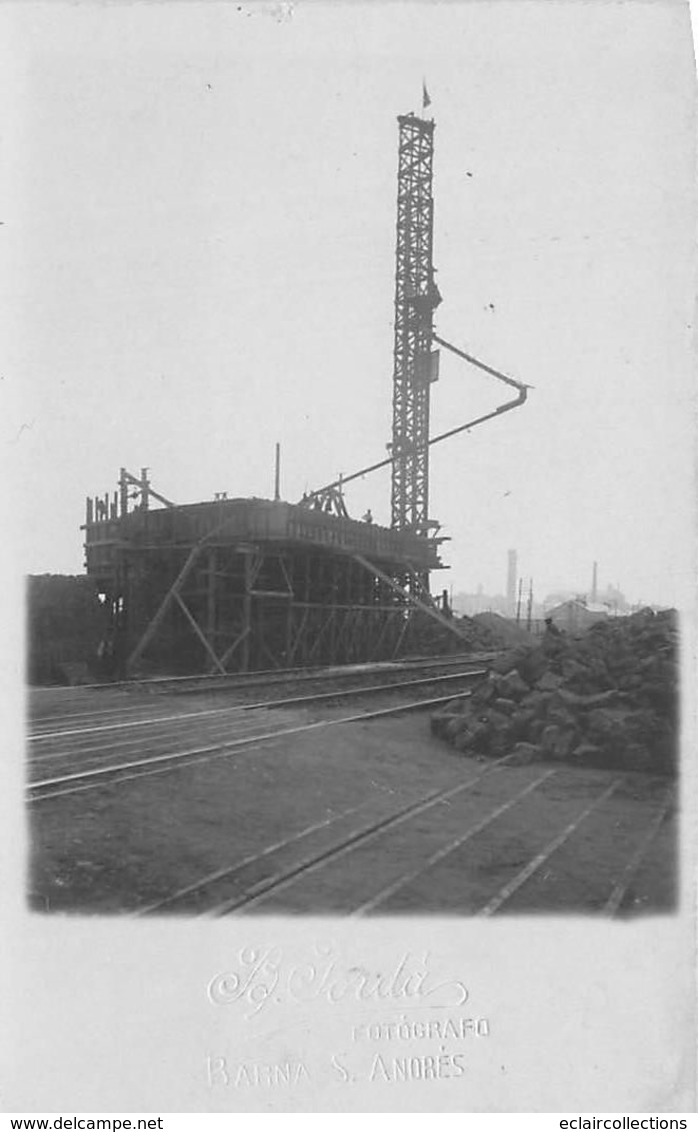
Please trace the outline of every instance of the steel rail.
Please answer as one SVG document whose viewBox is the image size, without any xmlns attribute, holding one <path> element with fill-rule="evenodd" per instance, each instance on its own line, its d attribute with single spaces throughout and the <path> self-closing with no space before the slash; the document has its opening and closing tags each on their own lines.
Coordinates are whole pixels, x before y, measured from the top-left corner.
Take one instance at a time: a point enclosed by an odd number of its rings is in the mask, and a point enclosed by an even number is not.
<svg viewBox="0 0 698 1132">
<path fill-rule="evenodd" d="M 244 712 L 261 708 L 272 708 L 290 706 L 376 693 L 456 680 L 475 678 L 488 674 L 486 669 L 475 669 L 466 671 L 385 684 L 364 686 L 359 688 L 335 689 L 327 692 L 252 703 L 231 705 L 221 708 L 213 708 L 195 712 L 187 712 L 148 719 L 131 720 L 83 728 L 36 733 L 28 736 L 29 741 L 43 741 L 49 739 L 71 738 L 77 735 L 101 733 L 173 722 L 180 724 L 185 721 L 205 719 L 211 716 Z"/>
<path fill-rule="evenodd" d="M 465 693 L 426 699 L 337 718 L 316 721 L 224 743 L 156 756 L 149 759 L 133 761 L 59 776 L 26 784 L 29 793 L 84 780 L 104 780 L 105 775 L 117 776 L 120 772 L 167 762 L 171 764 L 171 769 L 177 769 L 223 757 L 228 757 L 238 749 L 250 744 L 348 723 L 361 722 L 371 719 L 422 709 L 449 702 L 456 698 L 466 698 L 470 693 Z M 36 794 L 30 801 L 42 801 L 52 794 Z M 93 788 L 98 788 L 107 782 L 93 782 Z"/>
<path fill-rule="evenodd" d="M 217 870 L 145 906 L 135 908 L 132 913 L 133 918 L 139 918 L 160 910 L 196 893 L 223 879 L 226 879 L 249 865 L 263 859 L 271 854 L 297 842 L 310 835 L 366 807 L 370 801 L 365 801 L 357 805 L 331 815 L 306 827 L 292 835 L 266 847 L 258 853 L 248 855 L 232 866 Z"/>
<path fill-rule="evenodd" d="M 672 784 L 668 789 L 664 797 L 634 854 L 633 854 L 603 907 L 603 913 L 612 917 L 617 915 L 621 909 L 628 891 L 651 845 L 667 815 L 674 799 L 676 787 Z"/>
<path fill-rule="evenodd" d="M 133 773 L 124 773 L 105 784 L 111 786 L 118 785 L 137 779 L 142 779 L 168 773 L 181 768 L 164 765 L 144 770 L 138 770 Z M 55 790 L 41 794 L 34 798 L 30 797 L 26 801 L 31 804 L 41 801 L 90 791 L 104 787 L 105 783 L 70 786 L 65 789 Z M 239 754 L 248 755 L 251 751 L 264 749 L 268 751 L 274 747 L 274 740 L 273 736 L 255 743 L 255 736 L 250 736 L 250 745 L 245 747 Z M 182 769 L 190 766 L 196 766 L 200 762 L 210 761 L 207 759 L 192 759 L 191 762 L 183 764 Z M 235 752 L 228 757 L 233 757 Z"/>
<path fill-rule="evenodd" d="M 241 690 L 251 686 L 270 687 L 287 683 L 318 683 L 325 681 L 359 679 L 363 676 L 400 674 L 406 671 L 428 671 L 432 669 L 450 668 L 465 663 L 481 664 L 495 658 L 499 653 L 474 655 L 469 661 L 468 654 L 455 654 L 453 658 L 404 664 L 396 662 L 382 663 L 374 667 L 359 665 L 346 672 L 324 669 L 298 676 L 278 677 L 272 680 L 262 680 L 241 684 L 238 689 L 233 685 L 213 683 L 210 688 L 194 689 L 189 693 L 194 695 Z M 111 716 L 118 718 L 122 715 L 149 711 L 152 707 L 152 700 L 147 702 L 117 704 L 111 707 L 93 708 L 72 712 L 61 712 L 51 715 L 38 715 L 30 718 L 30 723 L 34 725 L 33 736 L 42 734 L 41 727 L 62 721 L 100 719 Z M 201 677 L 217 682 L 221 677 Z"/>
<path fill-rule="evenodd" d="M 228 901 L 212 910 L 211 915 L 220 916 L 243 909 L 247 910 L 270 895 L 284 890 L 311 873 L 324 866 L 330 860 L 335 860 L 399 824 L 467 789 L 506 761 L 506 757 L 461 785 L 444 792 L 438 797 L 415 805 L 345 840 L 341 845 L 319 854 L 275 877 L 265 879 L 247 893 Z M 554 769 L 546 771 L 512 798 L 478 823 L 477 827 L 459 841 L 462 841 L 484 828 L 504 811 L 511 808 L 544 781 L 559 771 Z M 402 887 L 402 878 L 390 889 Z M 373 902 L 369 902 L 361 908 L 369 907 Z M 359 914 L 355 910 L 351 915 Z"/>
<path fill-rule="evenodd" d="M 383 888 L 369 900 L 354 909 L 351 915 L 356 918 L 372 911 L 429 869 L 481 832 L 495 820 L 513 807 L 516 803 L 529 794 L 546 780 L 560 771 L 554 768 L 546 771 L 511 799 L 497 807 L 489 814 L 466 830 L 466 832 L 426 858 L 419 867 L 404 875 L 391 884 Z"/>
<path fill-rule="evenodd" d="M 141 687 L 148 688 L 162 685 L 192 683 L 207 681 L 215 685 L 225 682 L 225 686 L 234 686 L 233 682 L 239 680 L 242 687 L 255 682 L 266 683 L 284 682 L 291 679 L 340 678 L 371 669 L 395 669 L 434 666 L 463 662 L 480 663 L 495 659 L 506 649 L 493 649 L 429 656 L 408 657 L 390 660 L 359 662 L 342 665 L 306 666 L 301 667 L 264 669 L 247 672 L 215 673 L 145 677 L 140 679 L 132 678 L 124 680 L 75 685 L 29 686 L 30 695 L 75 693 L 76 701 L 82 692 Z"/>
<path fill-rule="evenodd" d="M 361 830 L 356 831 L 336 845 L 320 853 L 312 854 L 295 866 L 261 882 L 264 886 L 264 892 L 259 891 L 259 885 L 237 897 L 225 900 L 203 911 L 200 915 L 223 916 L 240 906 L 250 904 L 281 884 L 301 874 L 306 875 L 323 865 L 329 859 L 335 860 L 360 844 L 365 844 L 389 829 L 393 828 L 435 806 L 447 801 L 471 787 L 488 775 L 505 768 L 510 755 L 495 760 L 464 782 L 452 787 L 429 792 Z M 218 881 L 232 877 L 243 869 L 271 852 L 271 847 L 258 854 L 244 859 L 227 868 L 209 875 L 166 898 L 162 903 L 169 903 Z M 275 852 L 300 839 L 300 835 L 296 835 L 272 847 Z M 370 802 L 366 802 L 355 810 L 363 809 Z M 331 821 L 339 820 L 342 815 L 336 815 Z M 155 910 L 158 906 L 150 906 L 146 911 Z"/>
<path fill-rule="evenodd" d="M 538 870 L 570 837 L 590 814 L 613 794 L 622 783 L 623 778 L 617 778 L 611 785 L 558 834 L 546 844 L 542 850 L 521 870 L 486 904 L 475 914 L 483 916 L 490 916 L 496 913 Z"/>
<path fill-rule="evenodd" d="M 100 743 L 84 746 L 70 745 L 36 754 L 28 760 L 28 767 L 35 769 L 43 764 L 72 759 L 76 768 L 84 768 L 85 762 L 98 765 L 107 757 L 127 753 L 168 753 L 172 748 L 173 741 L 181 745 L 185 740 L 183 729 L 169 724 L 145 742 L 140 735 L 130 735 L 122 739 L 112 740 L 106 745 Z M 227 720 L 207 726 L 203 733 L 198 728 L 192 732 L 193 737 L 203 742 L 204 737 L 209 744 L 219 740 L 224 742 L 234 736 L 255 735 L 265 723 L 265 717 L 256 715 L 243 719 L 236 719 L 233 730 Z"/>
</svg>

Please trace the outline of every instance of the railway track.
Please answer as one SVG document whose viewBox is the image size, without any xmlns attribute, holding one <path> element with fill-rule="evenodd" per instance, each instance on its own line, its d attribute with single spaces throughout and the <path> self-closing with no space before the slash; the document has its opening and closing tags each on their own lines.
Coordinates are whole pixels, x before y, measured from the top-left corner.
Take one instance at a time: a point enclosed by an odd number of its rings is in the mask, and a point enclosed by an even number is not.
<svg viewBox="0 0 698 1132">
<path fill-rule="evenodd" d="M 94 715 L 63 717 L 63 728 L 45 720 L 28 737 L 30 745 L 28 795 L 33 802 L 129 781 L 139 775 L 159 774 L 258 748 L 261 743 L 310 731 L 433 707 L 469 692 L 455 687 L 475 681 L 486 674 L 486 669 L 471 666 L 456 672 L 382 683 L 373 683 L 246 703 L 154 714 L 152 706 L 124 719 L 116 709 L 95 719 Z M 300 723 L 276 717 L 277 710 L 325 706 L 342 700 L 431 689 L 437 686 L 453 688 L 447 695 L 435 696 L 430 694 L 371 711 L 364 711 Z M 204 728 L 208 741 L 199 741 Z"/>
<path fill-rule="evenodd" d="M 64 710 L 35 716 L 29 738 L 28 798 L 48 871 L 35 885 L 35 903 L 72 899 L 143 917 L 165 914 L 214 917 L 290 912 L 360 917 L 420 913 L 494 916 L 532 910 L 582 911 L 620 917 L 672 899 L 665 892 L 675 836 L 675 791 L 651 776 L 551 765 L 513 766 L 510 755 L 495 762 L 455 756 L 430 739 L 423 712 L 468 691 L 487 669 L 440 660 L 387 669 L 383 665 L 336 677 L 324 671 L 298 683 L 295 678 L 252 684 L 254 695 L 230 687 L 228 698 L 120 692 L 98 707 L 86 696 L 81 711 L 67 698 Z M 134 863 L 124 863 L 132 830 L 158 826 Z M 49 865 L 56 850 L 55 862 L 71 862 L 68 879 L 50 879 L 66 865 Z M 94 894 L 92 875 L 104 868 L 108 882 Z M 121 896 L 109 895 L 121 870 Z M 416 712 L 413 724 L 399 718 Z M 347 767 L 336 752 L 348 753 Z"/>
<path fill-rule="evenodd" d="M 236 711 L 304 705 L 354 696 L 365 696 L 382 692 L 399 691 L 410 688 L 466 679 L 473 680 L 486 675 L 488 669 L 481 667 L 471 667 L 457 672 L 383 683 L 373 683 L 347 687 L 335 686 L 328 691 L 289 695 L 275 699 L 264 698 L 255 702 L 237 702 L 229 706 L 205 708 L 188 711 L 179 709 L 175 713 L 160 717 L 153 716 L 150 704 L 140 708 L 140 717 L 129 714 L 129 718 L 125 721 L 122 707 L 110 709 L 100 713 L 76 714 L 42 720 L 40 726 L 29 733 L 30 741 L 44 738 L 65 737 L 84 733 L 99 732 L 151 725 L 172 720 L 203 719 Z M 62 727 L 52 730 L 51 723 L 75 722 L 78 726 L 72 729 Z"/>
<path fill-rule="evenodd" d="M 477 787 L 511 770 L 508 755 L 469 775 L 464 781 L 447 790 L 433 791 L 395 809 L 386 798 L 375 798 L 310 825 L 287 837 L 133 911 L 136 918 L 164 913 L 217 917 L 248 914 L 252 911 L 328 911 L 325 900 L 319 909 L 308 902 L 308 881 L 318 895 L 334 884 L 332 870 L 379 855 L 390 860 L 389 843 L 393 840 L 393 859 L 402 857 L 406 843 L 414 840 L 415 829 L 427 817 L 437 819 L 429 837 L 440 844 L 429 853 L 411 851 L 418 864 L 406 870 L 401 864 L 390 883 L 376 882 L 363 867 L 358 868 L 363 896 L 353 895 L 351 889 L 338 892 L 336 913 L 355 917 L 392 912 L 424 910 L 422 890 L 418 905 L 410 898 L 416 885 L 427 889 L 439 868 L 451 863 L 464 847 L 501 828 L 508 818 L 534 799 L 540 803 L 544 786 L 564 776 L 563 769 L 538 766 L 517 771 L 514 788 L 497 801 L 497 791 L 485 798 Z M 488 917 L 499 913 L 521 896 L 562 850 L 575 854 L 575 842 L 592 818 L 608 817 L 613 798 L 633 784 L 632 776 L 622 775 L 596 783 L 590 799 L 573 807 L 572 819 L 561 825 L 558 814 L 541 825 L 541 847 L 519 867 L 508 866 L 508 878 L 483 897 L 465 869 L 454 894 L 452 911 Z M 675 802 L 672 786 L 650 804 L 651 817 L 628 859 L 614 862 L 609 873 L 595 879 L 592 910 L 613 917 L 624 912 L 628 894 L 660 828 Z M 466 819 L 453 837 L 453 824 L 444 821 L 444 809 L 458 803 Z M 366 899 L 366 887 L 374 889 Z"/>
<path fill-rule="evenodd" d="M 129 699 L 143 695 L 148 703 L 150 696 L 217 696 L 222 693 L 238 693 L 257 688 L 274 690 L 277 686 L 310 684 L 325 685 L 329 687 L 348 687 L 352 681 L 365 681 L 371 678 L 400 681 L 404 674 L 414 672 L 444 673 L 467 666 L 486 666 L 502 654 L 501 650 L 437 657 L 420 657 L 394 661 L 327 667 L 272 670 L 258 672 L 174 677 L 161 677 L 84 685 L 35 687 L 30 691 L 30 716 L 32 720 L 64 719 L 69 716 L 99 715 L 101 711 L 118 710 L 125 712 L 140 710 L 143 703 L 129 704 Z M 97 706 L 102 700 L 117 705 L 110 709 Z"/>
</svg>

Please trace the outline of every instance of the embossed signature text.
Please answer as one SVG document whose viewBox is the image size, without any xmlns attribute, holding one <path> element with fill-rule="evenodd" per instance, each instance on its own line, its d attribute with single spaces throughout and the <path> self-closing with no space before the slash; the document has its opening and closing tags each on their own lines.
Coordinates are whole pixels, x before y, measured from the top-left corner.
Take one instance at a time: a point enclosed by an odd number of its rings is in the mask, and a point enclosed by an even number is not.
<svg viewBox="0 0 698 1132">
<path fill-rule="evenodd" d="M 303 1004 L 325 1001 L 330 1004 L 353 1001 L 363 1003 L 392 1001 L 405 1007 L 408 1003 L 438 1009 L 460 1007 L 468 1000 L 468 989 L 459 979 L 441 980 L 434 971 L 430 953 L 416 956 L 407 951 L 385 970 L 375 970 L 367 966 L 343 964 L 333 945 L 316 943 L 312 959 L 302 963 L 289 963 L 280 948 L 242 948 L 234 968 L 217 975 L 208 984 L 207 993 L 211 1003 L 220 1006 L 242 1004 L 247 1018 L 257 1015 L 271 1003 L 293 1002 Z"/>
</svg>

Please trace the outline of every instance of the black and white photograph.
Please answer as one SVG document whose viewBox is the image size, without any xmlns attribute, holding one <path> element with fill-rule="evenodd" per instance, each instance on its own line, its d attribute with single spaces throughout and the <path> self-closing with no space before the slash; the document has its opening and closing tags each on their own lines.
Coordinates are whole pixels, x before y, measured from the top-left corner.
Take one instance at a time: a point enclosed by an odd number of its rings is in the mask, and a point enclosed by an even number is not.
<svg viewBox="0 0 698 1132">
<path fill-rule="evenodd" d="M 284 939 L 307 940 L 314 959 L 294 958 L 287 991 L 303 966 L 314 999 L 424 996 L 423 1006 L 476 1011 L 455 1033 L 486 1062 L 473 1072 L 482 1111 L 561 1103 L 577 1086 L 546 1080 L 540 1100 L 514 1081 L 501 1102 L 490 1092 L 497 1024 L 458 975 L 438 982 L 439 940 L 492 955 L 491 984 L 533 955 L 567 963 L 564 938 L 618 971 L 634 953 L 640 981 L 652 950 L 682 998 L 692 985 L 695 618 L 695 72 L 689 6 L 678 2 L 304 3 L 7 5 L 2 226 L 8 328 L 2 387 L 10 566 L 19 634 L 3 661 L 17 686 L 6 797 L 17 920 L 31 972 L 53 939 L 94 959 L 123 939 L 136 956 L 196 939 L 227 941 L 228 975 L 211 973 L 206 1007 L 228 1017 L 246 1002 L 255 1017 L 284 983 Z M 322 1074 L 307 1057 L 275 1054 L 260 1078 L 261 1055 L 206 1054 L 211 1111 L 307 1103 L 339 1109 L 333 1090 L 357 1078 L 418 1109 L 434 1103 L 427 1061 L 382 1052 L 390 1032 L 372 1017 Z M 667 1066 L 635 1106 L 691 1107 L 689 1080 L 674 1067 L 689 1031 L 666 1046 Z M 629 1109 L 642 1059 L 631 1059 L 598 1096 Z M 637 996 L 611 974 L 599 1002 L 632 1026 Z M 450 1046 L 444 1107 L 466 1108 Z M 390 940 L 396 975 L 364 967 Z M 208 1103 L 183 1083 L 171 1085 L 181 1109 Z M 676 995 L 656 985 L 659 1035 Z M 169 1102 L 133 1086 L 133 1108 Z M 380 1038 L 362 1069 L 358 1052 Z"/>
</svg>

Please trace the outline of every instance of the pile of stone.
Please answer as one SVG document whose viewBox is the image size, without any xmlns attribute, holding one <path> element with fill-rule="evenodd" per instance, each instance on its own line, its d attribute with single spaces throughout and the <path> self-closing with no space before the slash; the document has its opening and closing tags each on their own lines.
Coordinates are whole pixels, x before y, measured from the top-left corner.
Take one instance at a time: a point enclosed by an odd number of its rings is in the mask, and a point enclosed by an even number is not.
<svg viewBox="0 0 698 1132">
<path fill-rule="evenodd" d="M 27 678 L 31 685 L 86 683 L 96 677 L 90 668 L 106 629 L 107 608 L 99 603 L 94 581 L 86 576 L 52 575 L 30 575 L 27 580 Z"/>
<path fill-rule="evenodd" d="M 533 641 L 532 634 L 521 624 L 512 619 L 506 618 L 494 612 L 485 612 L 474 616 L 473 621 L 477 626 L 489 633 L 493 644 L 499 647 L 512 648 L 522 644 L 532 645 Z"/>
<path fill-rule="evenodd" d="M 404 641 L 404 652 L 422 655 L 445 655 L 456 652 L 490 650 L 498 648 L 498 641 L 487 627 L 468 617 L 456 617 L 452 619 L 458 631 L 457 635 L 425 613 L 419 612 L 413 617 L 409 632 Z"/>
<path fill-rule="evenodd" d="M 496 758 L 507 755 L 511 764 L 523 764 L 540 760 L 560 760 L 579 765 L 613 767 L 661 773 L 674 773 L 678 756 L 678 634 L 675 611 L 646 611 L 598 622 L 579 638 L 549 629 L 537 645 L 510 650 L 495 662 L 487 678 L 475 687 L 470 698 L 453 701 L 432 715 L 432 732 L 465 753 Z"/>
</svg>

